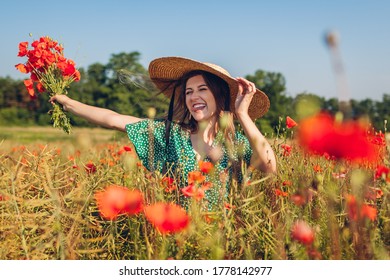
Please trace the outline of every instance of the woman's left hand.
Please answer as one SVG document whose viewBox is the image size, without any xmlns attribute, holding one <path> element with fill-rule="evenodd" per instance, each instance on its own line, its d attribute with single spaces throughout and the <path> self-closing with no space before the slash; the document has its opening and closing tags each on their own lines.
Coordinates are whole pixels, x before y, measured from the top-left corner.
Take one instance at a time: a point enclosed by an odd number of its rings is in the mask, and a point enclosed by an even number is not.
<svg viewBox="0 0 390 280">
<path fill-rule="evenodd" d="M 256 87 L 254 83 L 249 81 L 248 80 L 238 76 L 237 80 L 239 84 L 239 86 L 237 96 L 235 102 L 235 112 L 237 116 L 243 115 L 244 114 L 248 114 L 248 110 L 254 94 L 256 93 Z"/>
</svg>

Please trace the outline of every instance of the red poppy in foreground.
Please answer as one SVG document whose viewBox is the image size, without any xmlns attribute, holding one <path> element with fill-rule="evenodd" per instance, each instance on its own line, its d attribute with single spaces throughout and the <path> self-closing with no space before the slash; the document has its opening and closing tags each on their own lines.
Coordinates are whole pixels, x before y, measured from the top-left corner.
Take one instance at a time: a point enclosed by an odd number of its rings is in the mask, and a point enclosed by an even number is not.
<svg viewBox="0 0 390 280">
<path fill-rule="evenodd" d="M 201 183 L 205 181 L 206 177 L 199 171 L 193 171 L 188 173 L 188 184 Z"/>
<path fill-rule="evenodd" d="M 375 179 L 382 179 L 382 178 L 386 180 L 386 181 L 390 181 L 390 177 L 389 179 L 390 173 L 390 168 L 383 165 L 378 165 L 375 171 Z"/>
<path fill-rule="evenodd" d="M 163 186 L 164 187 L 166 192 L 170 193 L 174 190 L 176 189 L 176 185 L 174 179 L 170 177 L 166 177 L 162 178 L 161 182 Z"/>
<path fill-rule="evenodd" d="M 292 238 L 301 243 L 305 245 L 309 245 L 313 243 L 314 239 L 314 231 L 306 222 L 302 220 L 297 220 L 292 227 L 291 232 L 291 234 Z"/>
<path fill-rule="evenodd" d="M 378 161 L 380 156 L 378 147 L 370 141 L 367 134 L 368 130 L 367 126 L 358 121 L 348 121 L 340 123 L 336 122 L 332 116 L 326 113 L 320 113 L 316 115 L 302 120 L 299 125 L 298 138 L 301 145 L 308 151 L 312 153 L 322 155 L 326 153 L 337 159 L 346 159 L 357 162 L 365 161 L 374 163 Z"/>
<path fill-rule="evenodd" d="M 175 204 L 170 203 L 158 202 L 158 203 L 145 207 L 144 210 L 145 216 L 148 221 L 162 233 L 173 233 L 181 231 L 187 228 L 189 224 L 190 219 L 185 210 L 179 206 Z"/>
<path fill-rule="evenodd" d="M 297 122 L 288 116 L 286 118 L 286 126 L 289 130 L 290 129 L 298 125 Z"/>
<path fill-rule="evenodd" d="M 143 208 L 143 197 L 142 193 L 138 190 L 131 190 L 125 187 L 115 185 L 107 186 L 105 190 L 96 192 L 95 197 L 99 211 L 102 217 L 109 220 L 114 220 L 121 214 L 133 215 L 139 213 Z"/>
<path fill-rule="evenodd" d="M 206 174 L 209 174 L 212 170 L 214 166 L 213 165 L 211 162 L 199 161 L 199 165 L 200 171 Z"/>
</svg>

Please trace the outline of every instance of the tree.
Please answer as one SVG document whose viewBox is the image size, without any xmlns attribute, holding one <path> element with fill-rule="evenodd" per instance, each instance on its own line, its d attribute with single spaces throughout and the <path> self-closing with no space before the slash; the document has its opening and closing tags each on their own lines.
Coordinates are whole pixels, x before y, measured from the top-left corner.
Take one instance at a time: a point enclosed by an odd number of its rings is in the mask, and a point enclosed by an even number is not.
<svg viewBox="0 0 390 280">
<path fill-rule="evenodd" d="M 257 70 L 254 75 L 247 75 L 246 78 L 251 81 L 255 83 L 256 87 L 265 92 L 268 97 L 270 101 L 270 109 L 266 114 L 261 120 L 257 120 L 256 124 L 258 124 L 263 130 L 263 126 L 275 128 L 279 126 L 280 120 L 281 115 L 291 115 L 293 112 L 291 105 L 292 101 L 292 98 L 285 95 L 286 86 L 285 85 L 285 80 L 284 76 L 280 73 L 268 72 L 261 70 Z"/>
</svg>

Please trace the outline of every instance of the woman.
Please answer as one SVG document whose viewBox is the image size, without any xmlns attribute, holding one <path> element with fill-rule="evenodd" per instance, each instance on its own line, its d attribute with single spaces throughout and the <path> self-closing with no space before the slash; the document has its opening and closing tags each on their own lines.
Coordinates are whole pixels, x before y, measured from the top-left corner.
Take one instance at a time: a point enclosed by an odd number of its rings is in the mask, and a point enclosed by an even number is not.
<svg viewBox="0 0 390 280">
<path fill-rule="evenodd" d="M 228 174 L 231 179 L 236 173 L 241 179 L 242 162 L 265 173 L 276 173 L 276 161 L 274 153 L 268 142 L 258 129 L 253 120 L 265 114 L 269 107 L 269 101 L 266 95 L 255 87 L 253 83 L 243 78 L 233 79 L 226 70 L 214 64 L 204 63 L 181 57 L 164 57 L 152 61 L 149 66 L 149 73 L 150 77 L 157 87 L 167 96 L 171 98 L 170 107 L 167 120 L 151 120 L 118 114 L 112 111 L 83 104 L 64 95 L 56 95 L 50 100 L 62 104 L 65 110 L 84 118 L 95 124 L 122 131 L 126 131 L 135 148 L 140 159 L 147 169 L 161 172 L 179 179 L 181 187 L 186 186 L 189 172 L 197 170 L 199 161 L 213 162 L 215 169 L 214 175 L 222 178 L 222 174 Z M 206 196 L 211 205 L 216 204 L 221 198 L 222 180 L 216 179 L 220 183 L 208 190 Z M 235 130 L 233 122 L 234 116 L 238 120 L 244 132 L 245 136 Z"/>
</svg>

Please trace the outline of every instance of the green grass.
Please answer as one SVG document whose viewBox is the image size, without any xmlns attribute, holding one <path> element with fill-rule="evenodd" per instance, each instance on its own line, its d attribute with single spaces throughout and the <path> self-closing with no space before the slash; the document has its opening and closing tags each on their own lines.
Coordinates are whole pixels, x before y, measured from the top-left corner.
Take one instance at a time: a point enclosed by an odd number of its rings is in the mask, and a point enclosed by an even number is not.
<svg viewBox="0 0 390 280">
<path fill-rule="evenodd" d="M 126 138 L 125 134 L 102 128 L 73 128 L 72 132 L 69 135 L 63 132 L 62 130 L 51 127 L 42 127 L 38 126 L 34 127 L 6 127 L 2 126 L 0 129 L 0 141 L 23 144 L 35 143 L 39 142 L 43 143 L 64 142 L 76 142 L 79 138 L 89 137 L 92 141 L 96 142 L 113 141 L 120 139 Z"/>
<path fill-rule="evenodd" d="M 293 141 L 282 136 L 273 140 L 272 144 L 278 159 L 278 175 L 266 178 L 262 173 L 253 173 L 249 184 L 240 184 L 233 179 L 230 186 L 231 191 L 226 202 L 233 206 L 228 209 L 222 205 L 212 213 L 206 212 L 202 202 L 192 202 L 188 210 L 191 221 L 187 230 L 174 234 L 164 235 L 154 228 L 142 213 L 134 216 L 120 216 L 116 221 L 107 221 L 100 216 L 94 197 L 95 192 L 113 184 L 139 189 L 144 195 L 146 205 L 157 201 L 176 202 L 180 192 L 166 193 L 159 173 L 151 173 L 136 164 L 134 153 L 117 154 L 121 148 L 129 143 L 125 135 L 102 129 L 75 129 L 71 136 L 52 128 L 2 128 L 0 147 L 0 259 L 242 259 L 390 259 L 390 183 L 383 178 L 374 180 L 374 170 L 353 167 L 342 161 L 334 161 L 321 157 L 308 157 L 297 148 Z M 350 216 L 346 198 L 347 194 L 355 195 L 359 204 L 368 203 L 378 211 L 375 219 L 354 219 Z M 304 220 L 316 234 L 312 245 L 305 245 L 291 237 L 291 228 L 296 220 Z M 288 141 L 293 147 L 291 156 L 284 156 L 280 145 Z M 298 193 L 304 196 L 306 202 L 300 206 L 294 203 L 293 196 Z M 96 173 L 88 174 L 85 169 L 86 163 L 94 163 L 97 168 Z M 383 193 L 379 198 L 368 195 L 372 189 L 380 189 Z M 345 179 L 333 176 L 345 172 Z M 281 190 L 285 195 L 276 194 L 276 189 Z"/>
</svg>

